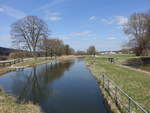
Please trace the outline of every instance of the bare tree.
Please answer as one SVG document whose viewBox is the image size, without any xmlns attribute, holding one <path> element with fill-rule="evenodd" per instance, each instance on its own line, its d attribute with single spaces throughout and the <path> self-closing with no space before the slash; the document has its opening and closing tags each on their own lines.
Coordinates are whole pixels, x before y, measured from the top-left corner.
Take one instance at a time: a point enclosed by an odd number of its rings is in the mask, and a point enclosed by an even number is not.
<svg viewBox="0 0 150 113">
<path fill-rule="evenodd" d="M 45 58 L 47 59 L 48 54 L 51 44 L 49 39 L 47 38 L 43 38 L 45 39 L 41 39 L 41 41 L 38 46 L 39 47 L 39 51 L 44 54 L 45 54 Z"/>
<path fill-rule="evenodd" d="M 87 49 L 87 53 L 90 55 L 94 55 L 95 56 L 96 55 L 96 51 L 95 46 L 91 46 Z"/>
<path fill-rule="evenodd" d="M 29 16 L 25 17 L 19 20 L 13 24 L 12 23 L 11 30 L 11 35 L 14 43 L 15 42 L 20 42 L 21 44 L 23 49 L 26 48 L 32 53 L 33 53 L 33 56 L 36 57 L 36 54 L 37 46 L 40 40 L 45 38 L 48 37 L 48 27 L 44 22 L 44 21 L 35 16 Z"/>
<path fill-rule="evenodd" d="M 42 40 L 40 45 L 40 49 L 45 53 L 45 56 L 52 56 L 50 57 L 56 56 L 54 57 L 59 56 L 65 54 L 65 45 L 64 45 L 62 40 L 56 39 L 51 39 L 45 38 L 43 39 Z"/>
<path fill-rule="evenodd" d="M 60 56 L 64 54 L 64 49 L 65 47 L 63 41 L 58 39 L 55 39 L 54 42 L 54 52 L 56 56 Z"/>
<path fill-rule="evenodd" d="M 72 48 L 67 44 L 68 45 L 65 45 L 64 49 L 65 55 L 69 55 L 74 54 L 74 49 Z"/>
<path fill-rule="evenodd" d="M 149 31 L 148 26 L 150 23 L 148 21 L 150 18 L 150 16 L 144 13 L 136 13 L 132 15 L 131 16 L 128 21 L 128 22 L 124 27 L 124 33 L 130 36 L 131 40 L 130 38 L 129 45 L 132 49 L 133 48 L 136 54 L 136 55 L 140 56 L 138 55 L 143 55 L 147 54 L 147 45 L 148 45 L 147 43 L 149 42 L 147 36 L 148 36 L 147 33 Z"/>
<path fill-rule="evenodd" d="M 65 45 L 65 54 L 68 55 L 70 54 L 70 46 L 69 45 Z"/>
</svg>

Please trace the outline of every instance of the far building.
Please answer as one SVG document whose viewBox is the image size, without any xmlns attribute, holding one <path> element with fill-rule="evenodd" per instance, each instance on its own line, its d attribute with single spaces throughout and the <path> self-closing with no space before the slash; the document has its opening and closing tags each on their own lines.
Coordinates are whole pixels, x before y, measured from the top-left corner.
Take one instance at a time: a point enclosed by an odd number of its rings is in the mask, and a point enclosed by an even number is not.
<svg viewBox="0 0 150 113">
<path fill-rule="evenodd" d="M 116 54 L 116 51 L 101 51 L 98 53 L 103 54 Z"/>
</svg>

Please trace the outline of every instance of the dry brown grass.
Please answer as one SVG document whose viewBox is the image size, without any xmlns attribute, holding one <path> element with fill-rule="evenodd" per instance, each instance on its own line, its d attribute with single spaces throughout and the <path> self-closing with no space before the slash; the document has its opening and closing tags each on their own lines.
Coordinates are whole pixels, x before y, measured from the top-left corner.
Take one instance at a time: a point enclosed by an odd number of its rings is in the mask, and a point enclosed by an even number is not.
<svg viewBox="0 0 150 113">
<path fill-rule="evenodd" d="M 14 69 L 5 67 L 5 68 L 0 67 L 0 75 L 1 75 L 8 72 L 16 70 Z"/>
<path fill-rule="evenodd" d="M 16 102 L 15 98 L 12 97 L 7 95 L 2 92 L 0 92 L 0 113 L 42 113 L 42 112 L 39 106 L 37 105 L 31 104 L 33 103 L 24 104 L 20 104 L 16 103 Z"/>
</svg>

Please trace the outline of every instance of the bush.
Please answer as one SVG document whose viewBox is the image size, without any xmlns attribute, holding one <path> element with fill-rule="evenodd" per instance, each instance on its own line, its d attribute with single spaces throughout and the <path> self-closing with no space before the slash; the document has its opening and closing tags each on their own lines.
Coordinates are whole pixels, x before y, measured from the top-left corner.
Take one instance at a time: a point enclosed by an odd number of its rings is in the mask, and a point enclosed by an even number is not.
<svg viewBox="0 0 150 113">
<path fill-rule="evenodd" d="M 22 52 L 13 52 L 11 53 L 10 53 L 9 57 L 15 59 L 19 58 L 23 58 L 24 57 L 24 53 Z"/>
<path fill-rule="evenodd" d="M 18 51 L 10 53 L 9 58 L 17 59 L 18 58 L 24 58 L 33 57 L 32 53 L 31 53 L 27 51 Z"/>
<path fill-rule="evenodd" d="M 0 60 L 7 60 L 9 58 L 6 56 L 0 56 Z"/>
</svg>

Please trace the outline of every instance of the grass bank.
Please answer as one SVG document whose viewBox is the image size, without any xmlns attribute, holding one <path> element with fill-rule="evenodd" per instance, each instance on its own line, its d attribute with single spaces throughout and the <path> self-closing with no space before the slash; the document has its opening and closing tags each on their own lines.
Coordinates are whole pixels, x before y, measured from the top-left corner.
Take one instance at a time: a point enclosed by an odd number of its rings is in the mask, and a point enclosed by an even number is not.
<svg viewBox="0 0 150 113">
<path fill-rule="evenodd" d="M 142 57 L 130 58 L 128 59 L 123 62 L 123 64 L 131 67 L 143 70 L 150 72 L 150 57 L 149 56 L 145 57 L 147 56 L 140 56 Z"/>
<path fill-rule="evenodd" d="M 48 58 L 49 59 L 41 58 L 37 58 L 36 60 L 34 59 L 28 59 L 23 62 L 18 63 L 8 67 L 1 67 L 0 70 L 0 75 L 4 74 L 8 72 L 15 71 L 16 68 L 22 68 L 35 66 L 41 64 L 50 62 L 54 60 L 52 57 L 52 59 Z"/>
<path fill-rule="evenodd" d="M 41 64 L 47 63 L 52 61 L 59 60 L 60 61 L 74 58 L 78 57 L 82 57 L 83 56 L 78 56 L 71 55 L 67 56 L 65 56 L 57 57 L 56 59 L 54 58 L 47 57 L 49 58 L 45 59 L 44 57 L 35 59 L 31 58 L 29 59 L 25 59 L 24 62 L 21 62 L 13 65 L 9 67 L 1 67 L 0 70 L 0 75 L 1 75 L 8 72 L 13 71 L 17 68 L 22 68 L 35 66 Z"/>
<path fill-rule="evenodd" d="M 20 63 L 14 65 L 11 67 L 30 67 L 35 66 L 41 64 L 50 63 L 48 62 L 57 61 L 55 60 L 59 61 L 66 60 L 78 57 L 82 57 L 80 56 L 69 55 L 67 56 L 62 56 L 54 58 L 53 56 L 53 58 L 49 57 L 45 58 L 44 57 L 35 59 L 30 59 Z"/>
<path fill-rule="evenodd" d="M 14 71 L 16 69 L 9 68 L 5 68 L 1 67 L 0 70 L 0 75 L 4 74 L 11 71 Z"/>
<path fill-rule="evenodd" d="M 5 94 L 1 91 L 0 92 L 0 113 L 42 113 L 42 112 L 39 106 L 37 105 L 33 105 L 32 103 L 24 104 L 20 104 L 16 103 L 16 102 L 15 98 L 12 97 Z"/>
<path fill-rule="evenodd" d="M 121 88 L 131 97 L 136 101 L 143 107 L 147 110 L 149 110 L 150 112 L 150 74 L 142 72 L 128 68 L 124 67 L 114 64 L 109 63 L 107 60 L 108 56 L 107 57 L 103 56 L 99 57 L 98 57 L 94 60 L 96 61 L 95 64 L 91 64 L 91 63 L 93 59 L 90 57 L 86 57 L 85 59 L 94 76 L 97 77 L 102 74 L 105 74 L 112 80 Z M 123 58 L 123 56 L 121 56 L 120 59 L 128 58 L 130 56 L 127 56 Z"/>
<path fill-rule="evenodd" d="M 136 56 L 133 54 L 114 54 L 110 55 L 102 55 L 99 57 L 104 58 L 110 58 L 111 57 L 115 59 L 115 63 L 118 64 L 122 65 L 127 66 L 138 69 L 142 71 L 142 70 L 145 71 L 150 72 L 150 57 L 148 56 Z"/>
</svg>

